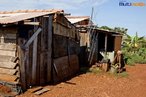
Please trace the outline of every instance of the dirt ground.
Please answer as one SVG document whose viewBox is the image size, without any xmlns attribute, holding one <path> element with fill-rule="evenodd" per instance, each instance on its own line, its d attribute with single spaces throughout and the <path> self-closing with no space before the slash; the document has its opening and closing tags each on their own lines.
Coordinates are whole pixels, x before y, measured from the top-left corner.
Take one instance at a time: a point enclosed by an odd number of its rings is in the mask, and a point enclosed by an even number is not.
<svg viewBox="0 0 146 97">
<path fill-rule="evenodd" d="M 90 73 L 82 74 L 73 78 L 72 79 L 54 86 L 48 86 L 44 87 L 50 89 L 51 90 L 39 96 L 42 97 L 146 97 L 146 64 L 144 65 L 139 65 L 141 64 L 134 66 L 128 66 L 126 67 L 127 73 L 123 76 L 107 74 L 108 73 L 102 73 L 98 74 Z M 28 91 L 23 94 L 17 97 L 39 97 Z"/>
<path fill-rule="evenodd" d="M 2 92 L 3 93 L 7 93 L 11 92 L 11 89 L 2 85 L 0 85 L 0 94 Z"/>
</svg>

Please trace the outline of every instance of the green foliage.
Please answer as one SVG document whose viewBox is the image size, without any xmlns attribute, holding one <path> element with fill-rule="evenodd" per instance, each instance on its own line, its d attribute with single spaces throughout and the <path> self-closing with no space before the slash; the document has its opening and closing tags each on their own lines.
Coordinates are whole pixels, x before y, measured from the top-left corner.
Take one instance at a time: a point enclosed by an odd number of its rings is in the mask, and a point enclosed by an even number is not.
<svg viewBox="0 0 146 97">
<path fill-rule="evenodd" d="M 126 34 L 128 29 L 119 27 L 111 28 L 107 26 L 100 26 L 102 27 L 98 27 L 101 29 L 111 31 L 120 33 L 125 34 Z"/>
<path fill-rule="evenodd" d="M 130 75 L 126 72 L 121 72 L 123 73 L 114 73 L 115 76 L 119 78 L 124 77 L 128 77 Z"/>
<path fill-rule="evenodd" d="M 103 71 L 98 67 L 94 67 L 96 68 L 91 68 L 90 67 L 89 72 L 97 74 L 101 73 Z"/>
<path fill-rule="evenodd" d="M 127 38 L 125 40 L 124 38 L 123 45 L 128 51 L 132 51 L 130 50 L 135 51 L 136 51 L 140 48 L 143 47 L 143 46 L 145 43 L 144 37 L 138 37 L 138 33 L 136 32 L 135 36 L 131 36 L 127 34 L 126 33 Z"/>
<path fill-rule="evenodd" d="M 113 31 L 125 34 L 127 33 L 128 29 L 119 27 L 115 27 L 113 30 Z"/>
<path fill-rule="evenodd" d="M 113 29 L 107 26 L 103 26 L 99 28 L 101 29 L 111 31 Z"/>
<path fill-rule="evenodd" d="M 95 68 L 90 67 L 92 68 L 86 67 L 81 67 L 80 69 L 80 73 L 90 73 L 99 74 L 103 71 L 98 67 L 93 67 Z"/>
<path fill-rule="evenodd" d="M 127 59 L 127 64 L 129 65 L 133 65 L 137 63 L 143 64 L 146 63 L 146 48 L 139 48 L 139 50 L 135 52 L 126 52 L 125 50 L 125 55 L 124 53 L 125 59 Z"/>
<path fill-rule="evenodd" d="M 127 34 L 126 33 L 127 37 L 123 42 L 123 46 L 122 51 L 123 49 L 125 59 L 127 59 L 127 62 L 125 62 L 129 65 L 133 65 L 137 63 L 143 64 L 146 63 L 146 47 L 145 49 L 146 39 L 145 41 L 144 37 L 138 37 L 137 31 L 135 35 L 136 36 L 131 36 Z"/>
</svg>

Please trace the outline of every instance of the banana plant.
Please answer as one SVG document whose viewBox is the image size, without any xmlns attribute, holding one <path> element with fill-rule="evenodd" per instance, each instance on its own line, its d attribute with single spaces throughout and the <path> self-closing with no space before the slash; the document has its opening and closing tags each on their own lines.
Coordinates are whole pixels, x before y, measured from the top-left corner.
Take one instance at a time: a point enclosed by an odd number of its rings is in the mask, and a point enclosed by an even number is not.
<svg viewBox="0 0 146 97">
<path fill-rule="evenodd" d="M 135 35 L 136 36 L 131 36 L 127 34 L 124 34 L 128 37 L 125 39 L 124 38 L 123 44 L 124 48 L 125 48 L 129 51 L 134 51 L 134 52 L 145 45 L 146 43 L 145 38 L 144 40 L 144 35 L 143 37 L 139 37 L 137 31 Z"/>
</svg>

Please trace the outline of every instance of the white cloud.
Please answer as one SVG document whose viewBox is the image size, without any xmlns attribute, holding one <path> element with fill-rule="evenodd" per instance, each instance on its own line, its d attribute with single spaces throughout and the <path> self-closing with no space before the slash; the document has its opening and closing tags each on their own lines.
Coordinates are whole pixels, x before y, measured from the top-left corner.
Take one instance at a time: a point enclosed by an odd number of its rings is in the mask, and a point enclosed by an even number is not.
<svg viewBox="0 0 146 97">
<path fill-rule="evenodd" d="M 91 0 L 93 4 L 93 6 L 98 6 L 103 4 L 109 1 L 110 0 Z"/>
<path fill-rule="evenodd" d="M 12 0 L 14 1 L 6 0 L 0 0 L 0 10 L 9 10 L 24 9 L 40 9 L 53 8 L 68 9 L 77 9 L 84 6 L 84 5 L 89 6 L 98 6 L 105 3 L 105 2 L 109 0 Z"/>
</svg>

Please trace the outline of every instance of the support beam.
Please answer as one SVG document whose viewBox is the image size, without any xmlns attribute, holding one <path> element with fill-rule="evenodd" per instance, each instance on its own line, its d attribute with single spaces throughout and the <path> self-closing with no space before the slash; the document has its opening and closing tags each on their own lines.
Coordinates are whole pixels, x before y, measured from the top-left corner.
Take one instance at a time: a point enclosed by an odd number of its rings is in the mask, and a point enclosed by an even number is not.
<svg viewBox="0 0 146 97">
<path fill-rule="evenodd" d="M 32 81 L 35 82 L 36 82 L 36 74 L 37 70 L 36 72 L 37 68 L 36 70 L 37 66 L 37 42 L 38 38 L 36 37 L 33 44 L 33 58 L 32 63 L 33 61 L 32 66 Z"/>
<path fill-rule="evenodd" d="M 30 47 L 29 46 L 34 40 L 42 30 L 43 29 L 39 28 L 38 29 L 27 42 L 24 46 L 24 48 Z"/>
<path fill-rule="evenodd" d="M 53 64 L 52 59 L 52 45 L 53 35 L 53 31 L 52 33 L 53 29 L 52 30 L 53 22 L 53 17 L 51 14 L 49 17 L 49 25 L 48 29 L 49 27 L 48 32 L 48 49 L 47 58 L 48 56 L 47 63 L 47 82 L 50 82 L 51 80 L 51 72 L 52 62 Z"/>
<path fill-rule="evenodd" d="M 35 25 L 37 26 L 41 23 L 39 22 L 24 22 L 24 25 Z"/>
<path fill-rule="evenodd" d="M 97 62 L 99 58 L 98 53 L 99 55 L 99 33 L 97 33 L 98 37 L 97 35 L 96 44 L 96 60 Z"/>
<path fill-rule="evenodd" d="M 105 38 L 105 57 L 107 54 L 107 41 L 108 35 L 106 33 Z"/>
</svg>

